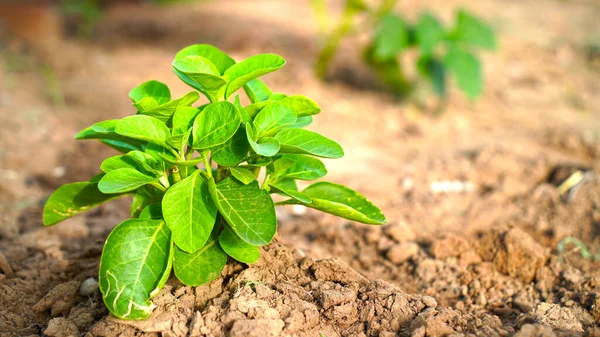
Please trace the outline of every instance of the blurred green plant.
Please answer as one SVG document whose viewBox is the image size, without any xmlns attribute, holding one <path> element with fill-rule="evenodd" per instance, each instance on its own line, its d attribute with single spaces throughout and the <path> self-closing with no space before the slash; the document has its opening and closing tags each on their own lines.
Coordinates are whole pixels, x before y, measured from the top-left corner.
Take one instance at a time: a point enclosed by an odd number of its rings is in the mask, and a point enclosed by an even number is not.
<svg viewBox="0 0 600 337">
<path fill-rule="evenodd" d="M 422 13 L 416 23 L 412 23 L 393 11 L 398 0 L 381 0 L 378 6 L 370 6 L 362 0 L 347 0 L 339 20 L 326 39 L 323 48 L 317 58 L 315 69 L 317 75 L 323 79 L 343 39 L 352 33 L 360 33 L 362 27 L 356 24 L 359 16 L 364 19 L 361 23 L 367 25 L 367 29 L 372 32 L 372 38 L 363 52 L 363 59 L 378 75 L 390 89 L 402 96 L 409 96 L 415 85 L 406 78 L 402 65 L 401 58 L 403 54 L 411 50 L 416 50 L 418 54 L 414 65 L 418 74 L 429 81 L 437 95 L 443 100 L 447 94 L 448 74 L 453 76 L 457 85 L 471 101 L 480 96 L 483 90 L 482 64 L 476 54 L 478 49 L 495 50 L 497 42 L 493 29 L 480 19 L 464 10 L 457 10 L 454 27 L 446 29 L 437 17 L 427 12 Z M 312 5 L 322 27 L 329 27 L 324 21 L 331 21 L 324 0 L 312 0 Z"/>
</svg>

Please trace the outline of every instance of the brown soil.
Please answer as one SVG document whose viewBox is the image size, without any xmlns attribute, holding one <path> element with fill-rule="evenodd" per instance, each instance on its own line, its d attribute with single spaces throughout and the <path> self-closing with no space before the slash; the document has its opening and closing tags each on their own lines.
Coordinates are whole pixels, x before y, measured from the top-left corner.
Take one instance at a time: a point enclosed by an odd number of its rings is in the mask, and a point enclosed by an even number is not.
<svg viewBox="0 0 600 337">
<path fill-rule="evenodd" d="M 311 14 L 304 1 L 214 1 L 159 9 L 131 5 L 110 8 L 90 42 L 64 39 L 54 13 L 41 9 L 30 12 L 0 7 L 0 18 L 16 32 L 1 31 L 0 82 L 0 336 L 512 336 L 600 336 L 600 263 L 582 258 L 578 248 L 570 244 L 560 253 L 557 245 L 567 236 L 579 237 L 594 253 L 600 248 L 600 88 L 598 64 L 591 51 L 600 43 L 600 8 L 595 1 L 429 1 L 425 5 L 449 20 L 454 8 L 461 5 L 489 19 L 501 34 L 501 48 L 485 56 L 486 94 L 475 103 L 466 102 L 458 93 L 452 95 L 444 115 L 434 116 L 381 91 L 363 89 L 378 86 L 357 61 L 356 46 L 362 38 L 345 43 L 327 84 L 314 79 L 311 68 L 318 46 Z M 344 183 L 364 193 L 385 211 L 390 224 L 380 227 L 364 226 L 306 209 L 279 208 L 280 234 L 256 265 L 228 264 L 221 278 L 198 288 L 187 287 L 172 279 L 154 301 L 158 307 L 150 321 L 126 322 L 109 317 L 94 284 L 102 245 L 110 229 L 128 216 L 127 200 L 117 201 L 48 229 L 41 226 L 42 201 L 61 183 L 86 179 L 97 172 L 100 161 L 112 153 L 94 142 L 73 142 L 73 133 L 101 119 L 124 117 L 132 112 L 126 93 L 138 83 L 153 78 L 172 85 L 177 96 L 187 89 L 173 77 L 168 66 L 176 50 L 197 42 L 213 43 L 239 59 L 258 52 L 277 52 L 289 61 L 283 70 L 266 78 L 280 92 L 307 94 L 324 108 L 313 128 L 339 141 L 348 153 L 343 160 L 328 161 L 329 180 Z M 562 194 L 557 186 L 577 170 L 585 172 L 582 182 Z M 409 17 L 417 16 L 421 5 L 406 1 L 398 8 Z M 30 24 L 15 19 L 21 14 Z"/>
</svg>

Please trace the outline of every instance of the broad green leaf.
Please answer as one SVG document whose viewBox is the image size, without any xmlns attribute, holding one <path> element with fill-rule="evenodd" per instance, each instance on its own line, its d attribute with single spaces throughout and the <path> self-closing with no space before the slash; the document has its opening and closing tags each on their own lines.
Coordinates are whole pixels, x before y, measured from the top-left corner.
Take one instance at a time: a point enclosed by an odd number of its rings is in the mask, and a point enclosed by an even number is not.
<svg viewBox="0 0 600 337">
<path fill-rule="evenodd" d="M 128 168 L 121 168 L 107 173 L 98 183 L 98 189 L 103 193 L 109 194 L 122 193 L 132 191 L 142 186 L 155 181 L 159 178 L 147 175 L 134 169 Z"/>
<path fill-rule="evenodd" d="M 163 147 L 149 142 L 144 152 L 144 157 L 146 161 L 153 169 L 161 174 L 165 172 L 173 166 L 172 162 L 178 161 L 178 155 Z M 132 151 L 133 153 L 137 153 L 139 151 Z M 128 156 L 131 152 L 127 154 Z"/>
<path fill-rule="evenodd" d="M 269 183 L 272 192 L 281 194 L 286 195 L 304 204 L 308 204 L 312 202 L 310 198 L 297 190 L 296 182 L 292 179 L 283 179 L 276 182 Z"/>
<path fill-rule="evenodd" d="M 223 269 L 227 262 L 227 256 L 218 243 L 216 238 L 211 237 L 203 247 L 195 252 L 190 254 L 178 248 L 175 248 L 174 262 L 173 263 L 175 275 L 181 282 L 189 286 L 197 286 L 213 280 L 219 277 Z"/>
<path fill-rule="evenodd" d="M 167 142 L 172 146 L 179 149 L 180 149 L 182 153 L 185 146 L 189 140 L 192 130 L 193 123 L 195 119 L 205 106 L 200 107 L 202 108 L 184 107 L 178 107 L 173 115 L 172 124 L 173 126 L 172 135 Z"/>
<path fill-rule="evenodd" d="M 241 104 L 239 95 L 235 95 L 234 105 L 240 115 L 241 121 L 244 125 L 252 120 L 250 116 L 246 110 Z"/>
<path fill-rule="evenodd" d="M 104 203 L 123 196 L 125 194 L 105 194 L 99 191 L 97 182 L 79 182 L 63 185 L 53 192 L 46 202 L 43 211 L 43 222 L 45 226 L 50 226 L 88 210 Z"/>
<path fill-rule="evenodd" d="M 430 80 L 435 91 L 439 96 L 445 96 L 446 92 L 446 71 L 443 64 L 438 60 L 434 58 L 430 57 L 426 55 L 422 55 L 419 59 L 417 63 L 417 67 L 420 73 Z"/>
<path fill-rule="evenodd" d="M 157 101 L 154 98 L 150 97 L 145 97 L 143 98 L 137 102 L 133 103 L 133 106 L 137 109 L 140 114 L 141 112 L 151 110 L 158 107 L 159 105 Z"/>
<path fill-rule="evenodd" d="M 224 166 L 234 166 L 243 161 L 246 157 L 250 148 L 246 134 L 246 130 L 240 127 L 236 132 L 233 137 L 223 144 L 213 149 L 212 150 L 211 158 L 218 164 Z"/>
<path fill-rule="evenodd" d="M 219 72 L 215 65 L 210 62 L 210 60 L 200 56 L 188 56 L 183 59 L 174 61 L 172 65 L 173 69 L 177 76 L 189 85 L 204 93 L 211 102 L 217 101 L 227 83 L 226 80 L 221 77 Z"/>
<path fill-rule="evenodd" d="M 266 84 L 262 81 L 258 79 L 254 79 L 247 82 L 244 86 L 244 90 L 246 94 L 252 103 L 262 102 L 263 101 L 268 100 L 272 93 Z"/>
<path fill-rule="evenodd" d="M 170 232 L 163 220 L 141 219 L 130 219 L 116 226 L 108 237 L 102 252 L 99 271 L 99 288 L 103 296 L 104 303 L 111 313 L 118 318 L 135 320 L 149 318 L 154 307 L 150 299 L 160 288 L 165 274 L 170 273 L 169 262 L 171 246 Z"/>
<path fill-rule="evenodd" d="M 144 174 L 151 176 L 158 177 L 164 173 L 167 168 L 162 160 L 156 160 L 153 156 L 148 153 L 143 152 L 135 150 L 136 151 L 131 151 L 125 155 L 125 158 L 129 158 L 136 162 L 137 166 L 133 168 Z M 148 151 L 148 149 L 145 150 Z"/>
<path fill-rule="evenodd" d="M 265 100 L 267 101 L 263 101 L 251 104 L 245 107 L 245 109 L 251 119 L 254 119 L 257 114 L 268 105 L 275 102 L 277 102 L 273 100 Z"/>
<path fill-rule="evenodd" d="M 269 100 L 278 101 L 280 101 L 289 96 L 285 95 L 287 94 L 279 93 L 273 93 L 269 96 Z"/>
<path fill-rule="evenodd" d="M 216 220 L 217 210 L 211 197 L 205 177 L 197 171 L 188 177 L 177 183 L 167 190 L 162 200 L 163 216 L 172 233 L 173 240 L 177 246 L 185 252 L 192 253 L 204 246 L 208 239 L 213 229 Z"/>
<path fill-rule="evenodd" d="M 458 10 L 457 24 L 455 30 L 455 39 L 460 42 L 470 45 L 472 45 L 491 50 L 496 49 L 496 40 L 494 32 L 492 28 L 484 22 L 464 10 Z"/>
<path fill-rule="evenodd" d="M 260 188 L 257 181 L 245 185 L 232 177 L 227 177 L 216 185 L 211 184 L 211 192 L 216 200 L 217 207 L 233 231 L 246 242 L 250 244 L 260 246 L 270 243 L 277 230 L 277 223 L 274 206 L 273 202 L 268 192 Z"/>
<path fill-rule="evenodd" d="M 189 56 L 200 56 L 205 58 L 209 60 L 216 68 L 221 75 L 224 74 L 226 69 L 227 69 L 236 63 L 234 60 L 225 53 L 219 49 L 211 45 L 205 44 L 197 44 L 185 48 L 178 52 L 175 57 L 175 61 L 182 60 Z"/>
<path fill-rule="evenodd" d="M 158 106 L 150 108 L 146 108 L 143 110 L 139 110 L 140 113 L 146 115 L 151 116 L 157 118 L 166 123 L 170 120 L 177 109 L 181 107 L 188 107 L 199 99 L 200 95 L 195 91 L 191 91 L 182 97 L 168 102 Z"/>
<path fill-rule="evenodd" d="M 228 80 L 228 85 L 226 90 L 225 99 L 229 98 L 233 93 L 242 87 L 251 80 L 271 72 L 275 71 L 280 68 L 285 64 L 285 60 L 280 56 L 273 54 L 261 54 L 252 56 L 232 66 L 225 71 L 224 76 Z"/>
<path fill-rule="evenodd" d="M 170 136 L 170 130 L 162 121 L 154 117 L 142 115 L 135 115 L 133 116 L 125 117 L 116 125 L 115 130 L 118 134 L 127 137 L 150 142 L 163 146 L 167 146 L 167 140 Z"/>
<path fill-rule="evenodd" d="M 332 140 L 314 132 L 302 129 L 285 129 L 276 134 L 275 137 L 281 144 L 281 148 L 280 152 L 284 153 L 307 154 L 320 157 L 329 158 L 341 158 L 344 154 L 343 150 L 339 144 Z"/>
<path fill-rule="evenodd" d="M 270 137 L 264 137 L 256 142 L 257 137 L 254 129 L 250 123 L 247 123 L 246 126 L 247 139 L 250 145 L 255 152 L 260 155 L 268 157 L 275 156 L 273 155 L 277 154 L 280 148 L 280 144 L 278 140 L 274 138 Z"/>
<path fill-rule="evenodd" d="M 271 136 L 284 127 L 294 124 L 297 119 L 296 114 L 290 106 L 277 102 L 266 105 L 254 118 L 254 128 L 258 138 L 265 136 Z"/>
<path fill-rule="evenodd" d="M 406 23 L 402 18 L 393 14 L 387 14 L 382 20 L 376 34 L 374 42 L 374 57 L 379 60 L 395 59 L 400 52 L 409 46 L 409 35 Z"/>
<path fill-rule="evenodd" d="M 95 124 L 79 132 L 75 137 L 77 139 L 97 139 L 109 146 L 121 152 L 126 153 L 132 150 L 143 150 L 147 142 L 145 142 L 120 135 L 116 133 L 115 128 L 120 121 L 121 120 L 107 120 Z"/>
<path fill-rule="evenodd" d="M 313 201 L 305 205 L 312 208 L 351 220 L 367 224 L 384 224 L 386 220 L 382 212 L 363 195 L 349 188 L 342 185 L 326 182 L 316 182 L 305 189 L 301 192 Z M 293 201 L 291 203 L 297 203 Z"/>
<path fill-rule="evenodd" d="M 296 114 L 298 118 L 303 117 L 314 115 L 320 113 L 321 110 L 317 103 L 307 97 L 300 95 L 292 95 L 284 98 L 279 101 L 282 105 L 283 104 L 287 105 L 293 109 Z"/>
<path fill-rule="evenodd" d="M 240 238 L 231 230 L 226 225 L 223 230 L 219 236 L 219 243 L 222 249 L 230 256 L 236 260 L 243 263 L 252 264 L 256 262 L 260 257 L 260 251 L 259 247 L 249 244 L 245 242 Z"/>
<path fill-rule="evenodd" d="M 276 163 L 284 159 L 292 160 L 293 164 L 286 168 L 275 172 L 275 178 L 287 178 L 305 180 L 316 180 L 326 175 L 327 171 L 325 166 L 319 159 L 305 155 L 291 154 L 284 154 L 281 159 L 274 162 Z"/>
<path fill-rule="evenodd" d="M 141 212 L 150 205 L 154 204 L 158 204 L 160 205 L 163 195 L 159 190 L 154 187 L 146 185 L 138 188 L 135 192 L 132 203 L 130 209 L 130 215 L 135 218 L 140 217 Z"/>
<path fill-rule="evenodd" d="M 240 167 L 230 167 L 230 171 L 232 175 L 233 176 L 238 180 L 244 184 L 248 184 L 256 180 L 255 174 L 250 171 L 250 170 Z"/>
<path fill-rule="evenodd" d="M 299 128 L 303 128 L 311 124 L 312 124 L 313 120 L 312 116 L 302 116 L 304 117 L 299 117 L 295 123 L 284 128 L 284 129 Z"/>
<path fill-rule="evenodd" d="M 169 102 L 171 99 L 171 95 L 170 90 L 167 85 L 158 81 L 152 80 L 143 83 L 138 86 L 130 91 L 129 96 L 134 103 L 140 102 L 143 98 L 151 98 L 159 105 Z"/>
<path fill-rule="evenodd" d="M 483 83 L 481 67 L 479 60 L 472 54 L 453 47 L 444 58 L 444 63 L 450 72 L 452 73 L 456 80 L 458 86 L 471 100 L 476 98 L 483 92 Z"/>
<path fill-rule="evenodd" d="M 416 29 L 416 38 L 422 53 L 428 55 L 432 55 L 436 46 L 441 42 L 442 42 L 445 36 L 445 32 L 443 27 L 441 23 L 435 17 L 428 13 L 423 13 L 420 17 Z"/>
<path fill-rule="evenodd" d="M 197 150 L 206 149 L 220 145 L 224 143 L 234 136 L 240 125 L 240 116 L 232 103 L 225 101 L 212 103 L 205 107 L 195 120 L 193 126 L 193 148 Z"/>
<path fill-rule="evenodd" d="M 154 219 L 163 220 L 162 211 L 162 207 L 160 203 L 156 203 L 147 206 L 141 211 L 138 217 L 138 218 L 143 219 Z"/>
<path fill-rule="evenodd" d="M 101 163 L 100 169 L 105 173 L 116 170 L 122 168 L 130 168 L 140 170 L 144 168 L 140 165 L 133 159 L 124 155 L 116 155 L 118 156 L 113 156 L 106 159 Z"/>
</svg>

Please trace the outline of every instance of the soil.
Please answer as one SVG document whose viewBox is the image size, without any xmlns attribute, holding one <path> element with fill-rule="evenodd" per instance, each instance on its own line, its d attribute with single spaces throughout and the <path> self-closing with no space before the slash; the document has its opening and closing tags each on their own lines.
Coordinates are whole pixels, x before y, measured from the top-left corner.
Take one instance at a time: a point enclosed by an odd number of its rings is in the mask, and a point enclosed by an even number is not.
<svg viewBox="0 0 600 337">
<path fill-rule="evenodd" d="M 502 0 L 402 2 L 398 10 L 413 18 L 426 6 L 449 21 L 456 6 L 464 7 L 490 20 L 502 37 L 499 50 L 484 55 L 486 87 L 484 97 L 472 103 L 453 91 L 443 114 L 432 114 L 427 93 L 421 104 L 402 102 L 385 92 L 359 61 L 358 48 L 365 39 L 361 36 L 345 42 L 326 83 L 314 79 L 311 66 L 320 45 L 308 2 L 231 0 L 162 7 L 128 4 L 111 6 L 89 40 L 66 38 L 58 14 L 43 6 L 29 8 L 1 5 L 0 100 L 0 336 L 385 336 L 600 336 L 600 261 L 582 257 L 582 247 L 559 244 L 567 237 L 579 238 L 596 256 L 600 248 L 600 88 L 597 50 L 600 43 L 600 6 L 597 2 L 552 0 L 507 2 Z M 157 307 L 151 319 L 141 322 L 120 321 L 108 315 L 96 287 L 97 269 L 103 243 L 111 228 L 128 216 L 128 200 L 118 200 L 48 229 L 41 226 L 42 203 L 58 185 L 94 176 L 102 159 L 113 152 L 94 142 L 74 142 L 73 134 L 99 120 L 124 117 L 132 112 L 127 92 L 142 81 L 156 79 L 170 84 L 176 96 L 187 92 L 168 67 L 176 50 L 193 43 L 213 43 L 239 59 L 260 52 L 277 52 L 289 61 L 285 68 L 265 79 L 280 92 L 305 94 L 319 102 L 323 111 L 312 128 L 340 142 L 347 152 L 343 160 L 327 161 L 330 179 L 361 191 L 384 210 L 389 224 L 379 227 L 362 225 L 298 207 L 278 209 L 279 235 L 254 266 L 230 262 L 219 279 L 199 287 L 187 287 L 172 278 L 153 302 Z M 562 183 L 578 171 L 583 179 L 567 190 Z"/>
</svg>

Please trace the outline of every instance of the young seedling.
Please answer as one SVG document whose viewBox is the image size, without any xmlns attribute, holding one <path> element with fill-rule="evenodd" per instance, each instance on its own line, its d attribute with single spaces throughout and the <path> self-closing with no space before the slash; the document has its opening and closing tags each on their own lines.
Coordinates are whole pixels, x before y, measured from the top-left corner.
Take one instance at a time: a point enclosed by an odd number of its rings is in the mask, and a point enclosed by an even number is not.
<svg viewBox="0 0 600 337">
<path fill-rule="evenodd" d="M 323 78 L 343 38 L 354 31 L 360 32 L 365 30 L 354 27 L 357 16 L 362 13 L 374 33 L 372 39 L 363 52 L 364 60 L 392 90 L 401 95 L 408 95 L 414 86 L 405 76 L 400 59 L 402 55 L 412 49 L 416 49 L 418 54 L 415 64 L 416 72 L 430 82 L 440 99 L 444 99 L 447 93 L 447 74 L 450 73 L 454 78 L 456 83 L 469 99 L 476 99 L 483 92 L 482 64 L 474 53 L 478 48 L 492 50 L 496 48 L 496 38 L 493 30 L 481 20 L 464 10 L 458 10 L 456 14 L 456 22 L 453 28 L 446 30 L 436 17 L 428 13 L 422 13 L 417 22 L 412 24 L 393 11 L 397 0 L 381 0 L 379 6 L 371 7 L 363 0 L 347 0 L 344 11 L 338 24 L 332 31 L 318 57 L 315 68 L 318 76 Z M 324 12 L 326 8 L 322 0 L 313 0 L 314 7 L 319 18 L 328 17 Z"/>
<path fill-rule="evenodd" d="M 276 205 L 299 204 L 362 223 L 379 225 L 386 222 L 383 213 L 362 195 L 344 186 L 324 181 L 317 182 L 299 191 L 296 180 L 316 180 L 328 173 L 320 158 L 340 158 L 345 153 L 336 142 L 317 133 L 304 129 L 321 110 L 314 101 L 304 96 L 273 93 L 258 77 L 277 70 L 285 64 L 285 59 L 273 54 L 259 54 L 238 62 L 211 45 L 193 45 L 180 51 L 172 64 L 175 74 L 195 90 L 174 100 L 167 85 L 156 81 L 144 82 L 129 93 L 138 114 L 121 119 L 99 122 L 78 133 L 76 139 L 97 139 L 122 153 L 104 160 L 101 165 L 102 173 L 85 182 L 70 183 L 59 188 L 47 200 L 43 215 L 44 225 L 49 226 L 111 200 L 132 195 L 131 218 L 116 226 L 107 238 L 100 261 L 99 286 L 106 306 L 113 315 L 125 319 L 143 319 L 149 317 L 154 307 L 150 300 L 164 286 L 173 268 L 176 277 L 186 285 L 196 286 L 217 278 L 230 257 L 243 263 L 252 264 L 260 258 L 260 246 L 270 244 L 277 230 Z M 243 88 L 251 103 L 243 107 L 236 92 Z M 208 99 L 209 103 L 193 108 L 201 93 Z M 282 202 L 274 203 L 271 194 L 283 195 Z"/>
</svg>

